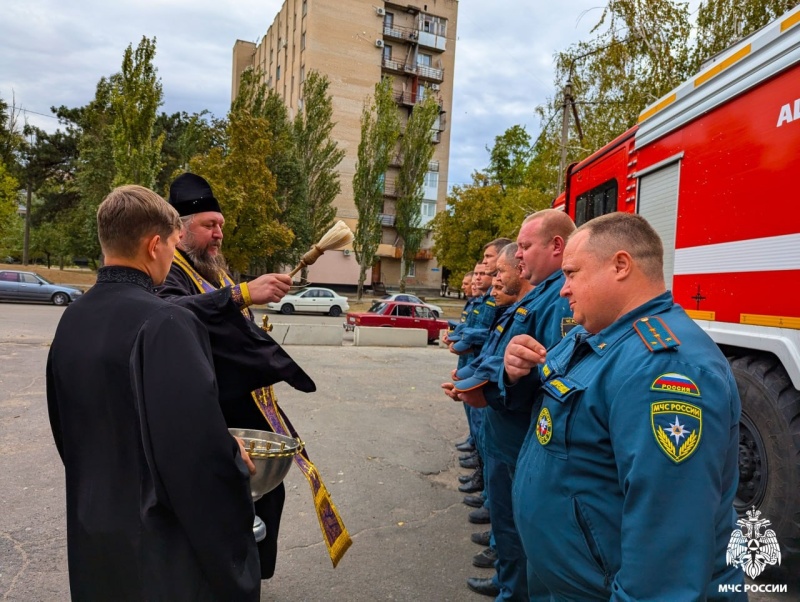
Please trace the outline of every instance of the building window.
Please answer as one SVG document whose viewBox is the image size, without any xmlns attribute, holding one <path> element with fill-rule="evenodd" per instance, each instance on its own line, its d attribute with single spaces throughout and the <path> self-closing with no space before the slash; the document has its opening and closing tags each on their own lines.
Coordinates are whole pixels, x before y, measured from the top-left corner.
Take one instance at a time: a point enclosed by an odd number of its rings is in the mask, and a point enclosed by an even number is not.
<svg viewBox="0 0 800 602">
<path fill-rule="evenodd" d="M 421 205 L 421 221 L 420 225 L 423 226 L 427 225 L 436 215 L 436 201 L 423 201 Z"/>
<path fill-rule="evenodd" d="M 390 61 L 392 57 L 392 46 L 390 45 L 384 45 L 383 50 L 383 59 L 386 61 Z"/>
<path fill-rule="evenodd" d="M 389 12 L 386 12 L 384 16 L 384 28 L 387 29 L 392 29 L 393 25 L 394 18 L 394 14 Z"/>
<path fill-rule="evenodd" d="M 270 48 L 270 53 L 269 62 L 271 65 L 273 61 L 274 49 Z"/>
<path fill-rule="evenodd" d="M 432 66 L 432 55 L 427 54 L 423 53 L 419 53 L 417 56 L 417 64 L 420 65 L 430 67 Z"/>
<path fill-rule="evenodd" d="M 303 0 L 302 5 L 302 14 L 304 17 L 307 13 L 307 0 Z"/>
<path fill-rule="evenodd" d="M 280 80 L 281 74 L 281 67 L 279 64 L 276 69 L 276 81 L 279 80 Z"/>
<path fill-rule="evenodd" d="M 306 35 L 304 31 L 301 35 L 301 40 L 300 44 L 301 50 L 304 50 L 305 49 L 306 41 Z"/>
<path fill-rule="evenodd" d="M 305 73 L 304 66 L 301 66 L 300 71 L 300 83 L 302 84 L 305 80 Z"/>
<path fill-rule="evenodd" d="M 408 271 L 407 273 L 407 277 L 414 278 L 416 277 L 416 266 L 415 262 L 411 262 L 411 263 L 407 265 Z"/>
</svg>

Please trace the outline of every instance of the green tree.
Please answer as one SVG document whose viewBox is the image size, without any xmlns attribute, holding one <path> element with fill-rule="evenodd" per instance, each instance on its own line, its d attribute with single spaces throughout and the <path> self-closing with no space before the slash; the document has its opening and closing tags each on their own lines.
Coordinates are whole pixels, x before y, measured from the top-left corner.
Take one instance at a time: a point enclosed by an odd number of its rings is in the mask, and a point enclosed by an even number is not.
<svg viewBox="0 0 800 602">
<path fill-rule="evenodd" d="M 0 160 L 0 240 L 5 240 L 17 232 L 18 222 L 17 214 L 18 206 L 18 195 L 19 185 L 16 179 L 12 176 L 4 163 Z"/>
<path fill-rule="evenodd" d="M 412 109 L 400 145 L 401 164 L 396 182 L 397 199 L 395 204 L 396 212 L 395 227 L 403 242 L 403 252 L 401 266 L 400 292 L 405 292 L 406 279 L 411 266 L 419 250 L 426 232 L 421 226 L 421 208 L 423 197 L 423 182 L 433 154 L 432 128 L 440 110 L 438 98 L 431 94 L 426 94 L 425 98 Z"/>
<path fill-rule="evenodd" d="M 308 239 L 298 241 L 307 249 L 324 235 L 331 225 L 336 215 L 336 209 L 333 205 L 333 201 L 340 192 L 341 186 L 339 179 L 338 167 L 345 155 L 332 136 L 332 131 L 335 124 L 332 120 L 333 110 L 332 99 L 328 91 L 330 83 L 328 77 L 311 70 L 302 85 L 302 109 L 294 119 L 294 131 L 302 177 L 305 183 L 305 201 L 302 205 L 307 212 L 307 218 L 309 222 Z"/>
<path fill-rule="evenodd" d="M 399 117 L 393 95 L 391 78 L 384 78 L 375 85 L 374 95 L 365 100 L 361 118 L 361 134 L 353 182 L 354 200 L 359 216 L 353 243 L 356 258 L 359 264 L 359 277 L 357 291 L 357 300 L 361 300 L 367 271 L 374 264 L 383 229 L 379 218 L 382 209 L 386 172 L 399 135 Z"/>
<path fill-rule="evenodd" d="M 565 83 L 570 82 L 584 138 L 579 139 L 575 128 L 571 128 L 567 143 L 568 163 L 579 160 L 635 124 L 639 113 L 678 84 L 688 75 L 691 31 L 688 3 L 671 0 L 609 0 L 592 32 L 592 38 L 573 45 L 567 50 L 556 54 L 556 88 L 563 91 Z M 541 114 L 546 123 L 547 135 L 558 147 L 560 156 L 563 100 L 559 92 L 558 98 L 541 107 Z M 571 104 L 566 109 L 571 119 Z M 564 174 L 559 174 L 557 180 L 559 184 Z"/>
<path fill-rule="evenodd" d="M 312 222 L 309 218 L 307 189 L 292 122 L 285 104 L 279 95 L 263 83 L 262 73 L 249 69 L 242 73 L 239 92 L 233 104 L 234 110 L 245 110 L 255 117 L 263 118 L 267 125 L 271 141 L 269 153 L 265 158 L 267 166 L 276 179 L 275 197 L 279 209 L 278 220 L 291 230 L 294 236 L 291 244 L 269 256 L 258 258 L 256 267 L 263 271 L 278 271 L 282 265 L 294 265 L 316 240 L 312 241 Z"/>
<path fill-rule="evenodd" d="M 156 50 L 156 40 L 143 37 L 135 51 L 130 44 L 124 53 L 121 72 L 112 78 L 110 101 L 113 112 L 113 124 L 111 128 L 112 150 L 115 169 L 114 185 L 137 184 L 150 188 L 154 187 L 160 166 L 161 148 L 165 137 L 164 133 L 154 136 L 157 110 L 162 102 L 162 87 L 153 63 Z"/>
<path fill-rule="evenodd" d="M 448 199 L 447 210 L 437 214 L 432 223 L 434 245 L 433 250 L 440 265 L 451 272 L 450 284 L 455 287 L 459 284 L 463 274 L 473 269 L 476 262 L 481 261 L 483 245 L 498 237 L 515 238 L 525 215 L 550 206 L 550 200 L 536 191 L 524 186 L 509 188 L 504 191 L 498 183 L 491 183 L 486 174 L 474 173 L 471 185 L 453 187 Z"/>
<path fill-rule="evenodd" d="M 197 155 L 205 154 L 213 147 L 219 145 L 224 134 L 225 121 L 213 118 L 209 112 L 205 110 L 190 115 L 185 112 L 180 112 L 169 115 L 162 113 L 157 116 L 154 130 L 157 138 L 163 134 L 163 141 L 160 160 L 161 168 L 156 180 L 155 190 L 168 194 L 169 185 L 177 174 L 187 170 L 190 159 Z"/>
<path fill-rule="evenodd" d="M 731 46 L 741 39 L 753 33 L 797 5 L 797 0 L 706 0 L 698 7 L 697 22 L 697 35 L 690 65 L 691 72 L 699 71 L 703 62 Z"/>
<path fill-rule="evenodd" d="M 501 135 L 496 137 L 494 146 L 488 150 L 490 154 L 490 163 L 486 171 L 493 183 L 498 184 L 504 192 L 507 189 L 526 185 L 526 178 L 529 164 L 533 156 L 530 137 L 524 127 L 520 125 L 514 125 Z"/>
<path fill-rule="evenodd" d="M 75 183 L 79 196 L 79 203 L 69 214 L 70 248 L 76 256 L 89 258 L 93 263 L 100 257 L 100 248 L 96 230 L 96 212 L 100 203 L 112 189 L 116 173 L 111 135 L 111 127 L 114 120 L 114 113 L 111 102 L 112 88 L 112 78 L 101 77 L 96 87 L 95 98 L 85 107 L 71 109 L 63 106 L 56 109 L 56 115 L 74 129 L 78 138 L 78 151 L 79 159 L 75 175 Z"/>
<path fill-rule="evenodd" d="M 199 155 L 190 160 L 190 170 L 200 175 L 208 181 L 217 197 L 226 220 L 225 255 L 232 270 L 238 274 L 246 272 L 254 259 L 271 256 L 281 252 L 290 245 L 293 237 L 292 232 L 279 221 L 280 211 L 275 197 L 276 185 L 275 178 L 267 165 L 266 158 L 272 153 L 272 135 L 269 123 L 262 117 L 255 116 L 243 106 L 237 106 L 229 112 L 224 145 L 213 148 L 205 155 Z"/>
<path fill-rule="evenodd" d="M 18 122 L 20 110 L 15 106 L 14 102 L 10 105 L 0 97 L 0 163 L 13 173 L 17 171 L 19 158 L 18 155 L 20 149 L 24 142 L 22 134 L 22 129 Z"/>
</svg>

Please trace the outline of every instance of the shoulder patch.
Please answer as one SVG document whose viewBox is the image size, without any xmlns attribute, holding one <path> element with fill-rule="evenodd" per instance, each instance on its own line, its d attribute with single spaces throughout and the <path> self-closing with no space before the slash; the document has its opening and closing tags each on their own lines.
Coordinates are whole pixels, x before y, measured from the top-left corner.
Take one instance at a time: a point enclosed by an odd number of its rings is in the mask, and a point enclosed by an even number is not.
<svg viewBox="0 0 800 602">
<path fill-rule="evenodd" d="M 542 367 L 542 371 L 543 375 L 545 378 L 549 377 L 552 371 L 550 367 L 545 363 Z"/>
<path fill-rule="evenodd" d="M 676 373 L 667 373 L 660 376 L 654 380 L 650 388 L 653 391 L 660 391 L 686 395 L 694 397 L 701 397 L 699 388 L 691 379 L 684 375 Z"/>
<path fill-rule="evenodd" d="M 663 453 L 676 464 L 680 464 L 691 456 L 698 448 L 701 440 L 702 430 L 702 409 L 698 406 L 682 401 L 662 401 L 651 404 L 651 424 L 656 443 Z"/>
<path fill-rule="evenodd" d="M 541 445 L 547 445 L 552 437 L 552 421 L 551 416 L 547 407 L 544 407 L 540 412 L 536 425 L 536 436 Z"/>
<path fill-rule="evenodd" d="M 660 317 L 645 317 L 634 322 L 633 327 L 650 352 L 664 351 L 679 346 L 680 342 L 670 330 Z"/>
<path fill-rule="evenodd" d="M 501 334 L 504 332 L 504 328 L 502 324 L 498 324 L 496 328 L 496 331 Z"/>
<path fill-rule="evenodd" d="M 566 336 L 573 328 L 577 326 L 577 324 L 574 318 L 568 317 L 564 317 L 561 321 L 561 334 L 562 338 Z"/>
<path fill-rule="evenodd" d="M 491 300 L 487 300 L 484 304 L 490 307 L 495 307 L 496 305 L 495 301 Z"/>
</svg>

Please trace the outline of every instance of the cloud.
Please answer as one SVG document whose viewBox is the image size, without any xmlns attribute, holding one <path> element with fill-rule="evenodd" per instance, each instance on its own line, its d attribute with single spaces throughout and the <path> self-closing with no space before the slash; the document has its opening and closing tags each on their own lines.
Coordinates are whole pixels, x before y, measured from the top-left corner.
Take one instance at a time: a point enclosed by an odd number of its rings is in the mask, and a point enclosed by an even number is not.
<svg viewBox="0 0 800 602">
<path fill-rule="evenodd" d="M 0 97 L 9 102 L 13 93 L 18 106 L 47 115 L 51 106 L 81 107 L 92 100 L 98 80 L 119 70 L 124 50 L 130 44 L 137 45 L 142 36 L 157 37 L 156 66 L 163 85 L 165 113 L 210 111 L 219 118 L 226 114 L 230 104 L 232 47 L 237 39 L 259 41 L 281 7 L 281 0 L 238 0 L 232 3 L 207 0 L 83 0 L 79 3 L 50 0 L 6 0 L 0 26 L 3 51 L 0 55 Z M 511 125 L 524 124 L 534 138 L 540 125 L 533 109 L 558 93 L 553 88 L 553 54 L 585 36 L 599 16 L 599 10 L 580 17 L 600 1 L 574 0 L 557 6 L 556 2 L 509 0 L 460 0 L 457 27 L 455 85 L 452 117 L 447 121 L 451 131 L 450 183 L 469 183 L 472 171 L 485 167 L 489 156 L 484 148 Z M 51 131 L 58 125 L 55 119 L 28 113 L 28 122 Z"/>
</svg>

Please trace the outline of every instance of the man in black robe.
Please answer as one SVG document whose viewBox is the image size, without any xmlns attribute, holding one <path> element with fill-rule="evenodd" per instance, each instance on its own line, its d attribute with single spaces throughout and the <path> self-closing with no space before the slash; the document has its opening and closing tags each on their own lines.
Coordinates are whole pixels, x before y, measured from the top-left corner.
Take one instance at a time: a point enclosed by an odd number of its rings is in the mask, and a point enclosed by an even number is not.
<svg viewBox="0 0 800 602">
<path fill-rule="evenodd" d="M 153 192 L 136 185 L 115 189 L 98 208 L 98 232 L 107 265 L 98 271 L 97 284 L 66 310 L 58 326 L 47 362 L 47 401 L 52 432 L 66 472 L 68 555 L 71 596 L 77 600 L 258 600 L 260 596 L 259 565 L 252 528 L 254 513 L 249 484 L 249 472 L 236 441 L 228 432 L 220 409 L 208 335 L 200 321 L 189 311 L 158 298 L 152 289 L 166 277 L 180 233 L 180 222 L 174 209 Z"/>
<path fill-rule="evenodd" d="M 230 277 L 221 249 L 223 236 L 224 216 L 208 182 L 196 174 L 186 173 L 175 179 L 170 188 L 169 203 L 177 209 L 183 223 L 183 236 L 163 286 L 158 289 L 159 296 L 189 309 L 205 324 L 209 333 L 219 389 L 220 405 L 228 427 L 264 430 L 272 430 L 251 395 L 251 391 L 283 381 L 304 392 L 316 390 L 313 381 L 270 336 L 255 324 L 248 306 L 279 301 L 289 290 L 292 278 L 283 274 L 266 274 L 247 283 L 235 284 Z M 268 579 L 274 574 L 277 552 L 277 539 L 285 496 L 285 487 L 281 485 L 255 502 L 256 514 L 263 520 L 267 530 L 266 537 L 258 544 L 262 579 Z"/>
</svg>

